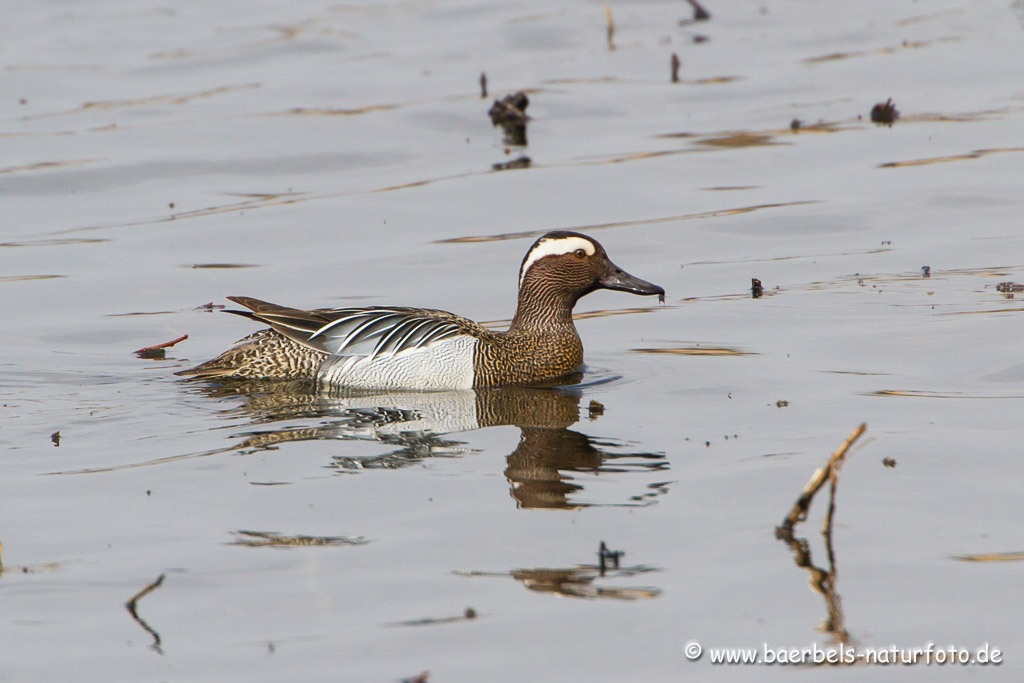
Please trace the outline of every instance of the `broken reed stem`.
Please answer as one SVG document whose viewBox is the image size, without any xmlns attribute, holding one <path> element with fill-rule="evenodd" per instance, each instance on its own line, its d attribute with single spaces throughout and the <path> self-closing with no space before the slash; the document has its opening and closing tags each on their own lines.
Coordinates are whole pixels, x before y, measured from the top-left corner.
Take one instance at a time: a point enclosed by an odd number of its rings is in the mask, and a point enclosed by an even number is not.
<svg viewBox="0 0 1024 683">
<path fill-rule="evenodd" d="M 825 524 L 825 529 L 830 529 L 835 505 L 835 489 L 837 481 L 837 473 L 848 451 L 855 441 L 863 434 L 867 427 L 866 423 L 862 423 L 850 434 L 840 448 L 834 452 L 825 466 L 820 468 L 816 469 L 787 516 L 779 528 L 780 532 L 787 533 L 791 532 L 795 524 L 806 519 L 809 508 L 813 498 L 827 480 L 831 480 L 833 485 L 829 511 Z"/>
</svg>

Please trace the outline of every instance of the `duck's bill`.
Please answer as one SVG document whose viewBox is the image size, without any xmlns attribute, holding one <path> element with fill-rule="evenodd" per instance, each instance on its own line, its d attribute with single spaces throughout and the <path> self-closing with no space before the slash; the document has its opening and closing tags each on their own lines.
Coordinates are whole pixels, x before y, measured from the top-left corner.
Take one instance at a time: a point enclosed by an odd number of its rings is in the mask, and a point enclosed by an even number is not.
<svg viewBox="0 0 1024 683">
<path fill-rule="evenodd" d="M 609 289 L 628 292 L 640 295 L 654 295 L 665 296 L 665 290 L 661 287 L 633 276 L 624 271 L 613 264 L 609 264 L 608 272 L 598 281 L 601 287 Z"/>
</svg>

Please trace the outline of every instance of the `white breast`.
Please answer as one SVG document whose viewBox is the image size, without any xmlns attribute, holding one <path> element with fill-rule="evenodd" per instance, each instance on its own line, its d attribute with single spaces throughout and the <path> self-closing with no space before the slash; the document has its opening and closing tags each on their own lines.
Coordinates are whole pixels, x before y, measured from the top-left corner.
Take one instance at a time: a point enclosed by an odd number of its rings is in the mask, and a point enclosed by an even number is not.
<svg viewBox="0 0 1024 683">
<path fill-rule="evenodd" d="M 460 335 L 445 339 L 422 348 L 402 351 L 396 354 L 381 354 L 371 358 L 364 356 L 332 357 L 321 368 L 320 375 L 321 381 L 340 386 L 369 389 L 401 389 L 434 390 L 465 389 L 472 388 L 475 375 L 473 365 L 474 350 L 477 340 L 469 335 Z"/>
</svg>

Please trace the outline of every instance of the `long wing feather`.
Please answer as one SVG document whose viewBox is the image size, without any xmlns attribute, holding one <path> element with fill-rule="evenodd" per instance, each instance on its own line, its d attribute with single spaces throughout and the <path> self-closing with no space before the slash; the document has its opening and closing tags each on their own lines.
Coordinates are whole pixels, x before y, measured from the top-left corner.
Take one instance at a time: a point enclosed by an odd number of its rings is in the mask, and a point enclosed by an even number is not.
<svg viewBox="0 0 1024 683">
<path fill-rule="evenodd" d="M 381 307 L 326 309 L 307 311 L 280 306 L 248 297 L 227 297 L 252 311 L 231 311 L 268 324 L 280 333 L 309 347 L 340 356 L 366 356 L 371 358 L 381 355 L 395 354 L 425 347 L 433 343 L 461 334 L 487 334 L 486 330 L 471 321 L 443 311 L 397 307 Z"/>
</svg>

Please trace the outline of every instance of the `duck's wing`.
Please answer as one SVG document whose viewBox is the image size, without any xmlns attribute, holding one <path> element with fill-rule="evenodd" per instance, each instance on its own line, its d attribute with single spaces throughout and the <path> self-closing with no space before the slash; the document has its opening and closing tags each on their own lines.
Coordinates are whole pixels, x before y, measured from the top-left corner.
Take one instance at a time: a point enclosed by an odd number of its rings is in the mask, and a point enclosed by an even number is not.
<svg viewBox="0 0 1024 683">
<path fill-rule="evenodd" d="M 390 355 L 422 348 L 442 340 L 459 335 L 483 336 L 488 333 L 483 327 L 469 320 L 444 311 L 399 307 L 373 307 L 303 310 L 281 306 L 248 297 L 228 297 L 228 299 L 247 307 L 250 311 L 230 311 L 268 324 L 276 331 L 306 346 L 338 356 L 366 356 L 371 358 L 384 354 Z"/>
</svg>

